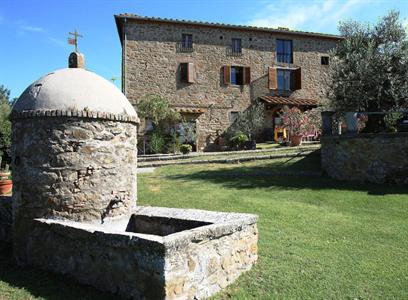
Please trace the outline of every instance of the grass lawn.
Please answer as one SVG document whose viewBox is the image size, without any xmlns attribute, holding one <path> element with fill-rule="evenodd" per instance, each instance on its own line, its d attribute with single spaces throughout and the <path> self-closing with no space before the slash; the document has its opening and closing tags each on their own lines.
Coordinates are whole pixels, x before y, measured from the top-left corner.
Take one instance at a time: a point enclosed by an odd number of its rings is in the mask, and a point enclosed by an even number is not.
<svg viewBox="0 0 408 300">
<path fill-rule="evenodd" d="M 240 277 L 238 281 L 214 297 L 218 299 L 407 299 L 408 292 L 408 187 L 392 185 L 381 185 L 338 182 L 327 178 L 308 176 L 276 176 L 277 171 L 292 171 L 301 170 L 318 171 L 319 158 L 315 156 L 303 158 L 259 161 L 242 164 L 179 165 L 159 168 L 153 174 L 139 174 L 139 205 L 195 208 L 213 210 L 255 213 L 259 215 L 259 260 L 252 270 Z M 90 288 L 77 285 L 63 276 L 57 276 L 35 270 L 19 269 L 12 264 L 11 260 L 3 255 L 0 261 L 0 299 L 108 299 L 112 296 L 95 292 Z"/>
</svg>

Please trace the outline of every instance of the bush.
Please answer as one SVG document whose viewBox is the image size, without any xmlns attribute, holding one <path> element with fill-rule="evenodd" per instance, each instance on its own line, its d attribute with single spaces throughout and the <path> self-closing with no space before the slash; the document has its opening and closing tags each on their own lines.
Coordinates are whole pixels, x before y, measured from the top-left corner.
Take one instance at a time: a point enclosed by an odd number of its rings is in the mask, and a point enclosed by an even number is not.
<svg viewBox="0 0 408 300">
<path fill-rule="evenodd" d="M 242 132 L 238 132 L 240 131 L 236 132 L 234 136 L 232 136 L 229 140 L 229 145 L 232 149 L 236 149 L 236 150 L 245 148 L 244 147 L 244 144 L 249 140 L 247 135 Z"/>
<path fill-rule="evenodd" d="M 182 144 L 180 147 L 180 149 L 181 153 L 186 154 L 190 153 L 192 150 L 192 146 L 189 144 Z"/>
<path fill-rule="evenodd" d="M 165 139 L 162 133 L 157 131 L 152 133 L 149 144 L 149 149 L 151 153 L 155 154 L 159 153 L 163 153 L 166 143 Z"/>
</svg>

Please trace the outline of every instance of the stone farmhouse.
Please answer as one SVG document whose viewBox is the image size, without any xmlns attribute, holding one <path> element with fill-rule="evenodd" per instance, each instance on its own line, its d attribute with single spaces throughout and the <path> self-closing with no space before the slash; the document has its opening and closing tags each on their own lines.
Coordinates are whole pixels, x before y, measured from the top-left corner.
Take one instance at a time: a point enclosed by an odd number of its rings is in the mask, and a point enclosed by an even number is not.
<svg viewBox="0 0 408 300">
<path fill-rule="evenodd" d="M 238 113 L 246 110 L 255 101 L 263 101 L 266 106 L 265 136 L 270 139 L 277 138 L 274 134 L 280 123 L 279 112 L 283 105 L 296 106 L 305 109 L 318 105 L 325 97 L 325 79 L 330 61 L 328 53 L 342 37 L 334 35 L 290 30 L 286 28 L 275 29 L 202 22 L 144 17 L 131 14 L 114 15 L 122 47 L 122 91 L 135 106 L 144 96 L 151 94 L 160 95 L 169 101 L 174 109 L 180 112 L 196 132 L 195 144 L 198 151 L 213 149 L 218 137 L 238 118 Z"/>
</svg>

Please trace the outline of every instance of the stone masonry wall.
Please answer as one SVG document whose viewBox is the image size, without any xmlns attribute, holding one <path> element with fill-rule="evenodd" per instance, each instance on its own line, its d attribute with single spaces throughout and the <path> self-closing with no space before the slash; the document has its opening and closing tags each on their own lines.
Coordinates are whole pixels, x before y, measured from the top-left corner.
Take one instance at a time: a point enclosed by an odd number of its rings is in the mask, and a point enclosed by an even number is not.
<svg viewBox="0 0 408 300">
<path fill-rule="evenodd" d="M 136 206 L 136 163 L 137 159 L 136 142 L 136 126 L 132 123 L 57 117 L 55 118 L 41 118 L 19 119 L 13 121 L 13 142 L 12 146 L 13 160 L 13 211 L 15 255 L 23 262 L 26 254 L 17 252 L 21 245 L 25 243 L 24 239 L 26 232 L 30 230 L 32 219 L 41 217 L 50 218 L 100 222 L 105 217 L 114 217 L 129 213 Z"/>
<path fill-rule="evenodd" d="M 80 282 L 94 286 L 101 290 L 108 291 L 126 298 L 139 299 L 202 299 L 211 296 L 237 279 L 243 272 L 248 271 L 257 260 L 257 250 L 258 232 L 256 224 L 234 224 L 230 222 L 214 227 L 206 233 L 204 229 L 182 231 L 168 236 L 142 235 L 119 230 L 106 231 L 100 227 L 66 221 L 36 219 L 25 245 L 26 251 L 30 253 L 27 258 L 28 264 L 47 270 L 71 276 Z M 190 217 L 194 217 L 197 212 L 190 210 Z"/>
<path fill-rule="evenodd" d="M 231 234 L 214 239 L 210 238 L 203 240 L 187 243 L 184 248 L 179 246 L 166 249 L 166 296 L 170 299 L 201 299 L 209 297 L 227 286 L 237 279 L 242 273 L 251 269 L 252 265 L 256 262 L 258 257 L 257 252 L 258 232 L 256 224 L 243 226 L 242 229 Z"/>
<path fill-rule="evenodd" d="M 364 181 L 378 183 L 408 183 L 408 133 L 397 133 L 395 134 L 362 134 L 354 136 L 334 136 L 322 137 L 321 142 L 321 151 L 322 167 L 330 177 L 341 180 L 345 180 Z"/>
<path fill-rule="evenodd" d="M 294 92 L 292 96 L 300 98 L 311 98 L 321 100 L 324 96 L 324 82 L 329 67 L 321 64 L 320 58 L 336 45 L 336 41 L 332 39 L 308 37 L 244 30 L 213 28 L 175 24 L 163 24 L 143 22 L 137 22 L 133 20 L 126 25 L 126 40 L 123 45 L 125 54 L 124 71 L 125 80 L 124 87 L 128 99 L 135 105 L 144 96 L 148 94 L 158 94 L 169 100 L 172 105 L 179 107 L 196 107 L 207 108 L 206 112 L 197 116 L 199 146 L 200 150 L 215 139 L 217 129 L 222 132 L 230 126 L 229 113 L 233 111 L 243 111 L 249 107 L 252 101 L 262 95 L 271 94 L 268 88 L 268 66 L 275 66 L 276 38 L 289 39 L 293 41 L 293 51 L 294 66 L 300 66 L 302 70 L 302 89 Z M 226 65 L 247 66 L 251 67 L 251 84 L 242 86 L 224 85 L 222 69 Z M 183 62 L 194 62 L 196 82 L 191 84 L 179 82 L 179 64 Z M 177 45 L 180 41 L 183 33 L 193 34 L 194 49 L 193 53 L 181 53 L 177 51 Z M 231 38 L 242 38 L 242 56 L 227 56 L 227 48 L 231 46 Z"/>
</svg>

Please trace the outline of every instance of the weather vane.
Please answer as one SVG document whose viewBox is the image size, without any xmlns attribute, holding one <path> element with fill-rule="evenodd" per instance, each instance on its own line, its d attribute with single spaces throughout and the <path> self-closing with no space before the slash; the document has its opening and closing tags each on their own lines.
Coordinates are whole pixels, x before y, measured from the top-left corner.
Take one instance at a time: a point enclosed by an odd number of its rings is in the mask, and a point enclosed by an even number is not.
<svg viewBox="0 0 408 300">
<path fill-rule="evenodd" d="M 74 37 L 68 37 L 68 44 L 76 46 L 75 47 L 75 52 L 77 52 L 77 38 L 80 37 L 84 37 L 76 30 L 73 32 L 69 32 L 69 35 L 71 35 Z"/>
</svg>

